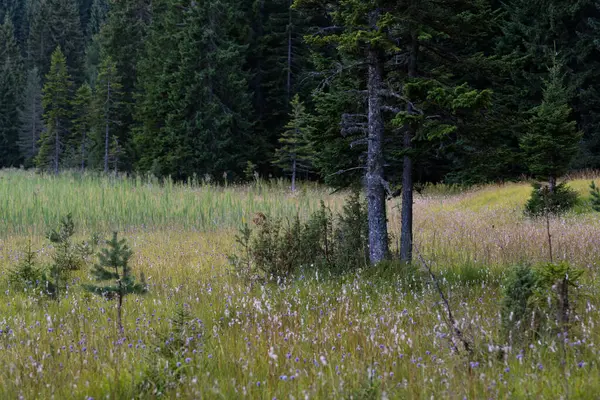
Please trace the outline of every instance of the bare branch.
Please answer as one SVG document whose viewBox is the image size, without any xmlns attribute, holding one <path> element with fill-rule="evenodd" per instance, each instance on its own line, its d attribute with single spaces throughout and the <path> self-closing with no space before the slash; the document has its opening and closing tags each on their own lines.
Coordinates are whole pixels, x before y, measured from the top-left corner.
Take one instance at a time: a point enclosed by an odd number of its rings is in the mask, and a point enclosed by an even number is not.
<svg viewBox="0 0 600 400">
<path fill-rule="evenodd" d="M 334 173 L 327 175 L 327 177 L 330 177 L 335 175 L 339 175 L 356 170 L 361 169 L 366 169 L 366 167 L 362 166 L 358 167 L 355 167 L 343 170 L 340 170 Z"/>
<path fill-rule="evenodd" d="M 381 107 L 382 109 L 382 110 L 391 112 L 397 114 L 404 111 L 396 107 L 391 106 L 387 106 L 385 105 Z"/>
<path fill-rule="evenodd" d="M 343 136 L 347 136 L 349 134 L 358 134 L 356 133 L 364 134 L 368 133 L 368 128 L 364 126 L 351 126 L 347 127 L 342 127 L 341 132 Z"/>
<path fill-rule="evenodd" d="M 448 324 L 451 329 L 456 337 L 461 341 L 465 349 L 468 353 L 472 353 L 471 343 L 464 337 L 463 333 L 458 326 L 452 312 L 451 308 L 447 299 L 439 284 L 439 280 L 433 272 L 430 266 L 425 260 L 415 244 L 413 244 L 414 250 L 417 255 L 420 262 L 429 274 L 434 284 L 434 285 L 444 304 L 447 312 L 448 318 Z M 455 349 L 459 350 L 454 345 L 453 345 Z"/>
<path fill-rule="evenodd" d="M 360 145 L 364 145 L 368 144 L 368 138 L 364 138 L 360 139 L 357 139 L 350 143 L 350 148 L 354 148 L 356 146 Z"/>
</svg>

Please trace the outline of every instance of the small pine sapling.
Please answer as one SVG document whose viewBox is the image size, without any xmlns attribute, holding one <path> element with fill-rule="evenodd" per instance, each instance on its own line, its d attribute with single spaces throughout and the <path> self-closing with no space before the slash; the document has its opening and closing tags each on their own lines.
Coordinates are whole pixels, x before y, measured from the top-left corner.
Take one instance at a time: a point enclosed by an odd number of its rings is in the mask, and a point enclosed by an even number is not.
<svg viewBox="0 0 600 400">
<path fill-rule="evenodd" d="M 596 185 L 594 181 L 592 181 L 590 185 L 591 206 L 595 211 L 600 212 L 600 188 Z"/>
<path fill-rule="evenodd" d="M 122 318 L 122 310 L 124 297 L 129 294 L 144 294 L 147 290 L 143 275 L 141 277 L 141 282 L 136 282 L 135 278 L 129 266 L 129 260 L 133 253 L 127 244 L 125 239 L 119 240 L 117 232 L 114 232 L 111 240 L 107 243 L 108 247 L 101 250 L 99 254 L 99 263 L 94 265 L 92 274 L 98 282 L 108 282 L 105 284 L 93 284 L 85 285 L 85 289 L 93 293 L 99 294 L 111 298 L 116 297 L 118 302 L 117 310 L 118 314 L 117 322 L 120 331 L 123 331 Z"/>
<path fill-rule="evenodd" d="M 37 287 L 42 282 L 42 272 L 36 263 L 36 253 L 32 250 L 31 241 L 30 240 L 26 251 L 23 258 L 16 267 L 9 272 L 8 279 L 11 286 L 17 289 L 24 290 Z"/>
<path fill-rule="evenodd" d="M 68 214 L 60 220 L 59 228 L 53 230 L 48 233 L 47 237 L 54 246 L 55 250 L 53 257 L 53 262 L 49 270 L 50 276 L 47 282 L 48 293 L 56 299 L 60 299 L 60 289 L 65 287 L 70 271 L 77 270 L 81 267 L 81 259 L 77 256 L 75 248 L 72 242 L 72 237 L 75 232 L 75 226 L 71 214 Z"/>
</svg>

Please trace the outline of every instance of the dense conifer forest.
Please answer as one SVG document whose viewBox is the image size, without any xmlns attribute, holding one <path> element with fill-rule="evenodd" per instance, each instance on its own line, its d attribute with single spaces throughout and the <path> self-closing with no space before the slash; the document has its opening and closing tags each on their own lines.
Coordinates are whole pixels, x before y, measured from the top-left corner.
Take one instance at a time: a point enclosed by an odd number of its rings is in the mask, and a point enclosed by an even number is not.
<svg viewBox="0 0 600 400">
<path fill-rule="evenodd" d="M 398 0 L 244 0 L 1 0 L 0 7 L 0 167 L 35 167 L 54 172 L 66 169 L 136 172 L 182 180 L 195 176 L 232 181 L 251 179 L 254 174 L 319 179 L 333 185 L 346 185 L 373 171 L 393 188 L 417 182 L 440 181 L 465 184 L 516 179 L 524 174 L 545 175 L 600 166 L 599 91 L 600 5 L 597 1 L 521 0 Z M 556 163 L 551 172 L 539 164 Z"/>
</svg>

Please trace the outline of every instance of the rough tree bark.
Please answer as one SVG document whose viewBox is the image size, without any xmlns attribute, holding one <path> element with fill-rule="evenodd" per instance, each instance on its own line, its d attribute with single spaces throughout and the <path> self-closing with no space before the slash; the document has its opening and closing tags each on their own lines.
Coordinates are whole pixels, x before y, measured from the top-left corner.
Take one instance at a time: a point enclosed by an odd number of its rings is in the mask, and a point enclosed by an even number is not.
<svg viewBox="0 0 600 400">
<path fill-rule="evenodd" d="M 414 136 L 414 126 L 408 123 L 404 130 L 403 144 L 406 153 L 403 158 L 402 191 L 401 226 L 401 232 L 400 255 L 401 261 L 408 263 L 412 262 L 413 242 L 413 161 L 410 152 L 412 148 L 412 139 Z M 413 78 L 417 76 L 417 61 L 419 45 L 417 36 L 414 32 L 411 36 L 411 43 L 409 51 L 408 70 L 408 77 Z M 407 103 L 406 110 L 409 114 L 415 112 L 412 105 L 409 100 Z"/>
<path fill-rule="evenodd" d="M 371 264 L 376 264 L 388 257 L 388 238 L 386 208 L 384 181 L 384 165 L 383 150 L 384 132 L 383 103 L 382 93 L 383 85 L 383 60 L 379 51 L 371 48 L 368 55 L 369 64 L 368 69 L 368 144 L 367 167 L 365 179 L 365 185 L 368 213 L 369 239 L 369 256 Z"/>
</svg>

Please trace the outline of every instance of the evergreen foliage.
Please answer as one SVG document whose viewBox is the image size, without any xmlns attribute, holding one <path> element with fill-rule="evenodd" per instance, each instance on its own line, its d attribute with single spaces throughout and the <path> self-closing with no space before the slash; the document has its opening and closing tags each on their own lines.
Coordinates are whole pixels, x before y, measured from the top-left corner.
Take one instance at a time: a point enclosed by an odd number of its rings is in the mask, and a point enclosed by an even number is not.
<svg viewBox="0 0 600 400">
<path fill-rule="evenodd" d="M 39 141 L 44 128 L 43 120 L 42 95 L 41 83 L 38 69 L 35 67 L 28 72 L 25 83 L 25 87 L 22 94 L 21 108 L 19 114 L 19 139 L 18 143 L 21 157 L 23 158 L 23 162 L 26 167 L 31 167 L 36 156 L 37 156 Z"/>
<path fill-rule="evenodd" d="M 304 224 L 298 217 L 290 221 L 284 221 L 257 214 L 253 222 L 256 228 L 252 229 L 246 224 L 241 229 L 235 240 L 239 246 L 239 253 L 230 257 L 230 261 L 244 277 L 271 280 L 285 279 L 303 270 L 315 268 L 319 271 L 337 274 L 360 269 L 369 265 L 367 218 L 366 208 L 358 192 L 354 192 L 347 200 L 341 214 L 335 215 L 323 204 Z"/>
<path fill-rule="evenodd" d="M 532 193 L 525 206 L 525 214 L 532 217 L 544 216 L 548 214 L 558 215 L 566 212 L 570 210 L 577 204 L 579 197 L 578 193 L 569 187 L 564 182 L 557 185 L 551 191 L 548 185 L 542 185 L 538 183 L 534 183 Z"/>
<path fill-rule="evenodd" d="M 76 0 L 33 0 L 32 5 L 32 18 L 29 31 L 27 51 L 30 67 L 38 67 L 43 77 L 49 72 L 52 62 L 52 55 L 56 48 L 60 47 L 64 56 L 68 73 L 78 85 L 83 81 L 83 62 L 84 48 L 83 31 L 81 26 L 79 12 Z"/>
<path fill-rule="evenodd" d="M 147 290 L 142 274 L 141 282 L 137 283 L 129 265 L 129 261 L 133 253 L 127 244 L 125 239 L 119 240 L 117 232 L 114 232 L 111 240 L 107 242 L 108 247 L 101 250 L 98 256 L 99 262 L 93 266 L 92 274 L 99 283 L 86 285 L 85 288 L 94 293 L 111 298 L 117 297 L 118 305 L 118 314 L 117 323 L 120 331 L 123 331 L 122 316 L 123 301 L 126 295 L 131 294 L 144 294 Z"/>
<path fill-rule="evenodd" d="M 17 42 L 14 35 L 14 24 L 7 13 L 0 28 L 0 167 L 16 167 L 22 161 L 18 149 L 19 123 L 19 117 L 18 110 L 20 103 L 20 96 L 22 81 L 22 73 L 23 63 Z"/>
<path fill-rule="evenodd" d="M 524 152 L 529 170 L 537 178 L 548 180 L 550 191 L 553 191 L 556 184 L 556 179 L 567 171 L 570 164 L 577 153 L 579 141 L 582 135 L 577 129 L 576 121 L 571 119 L 572 110 L 567 102 L 568 92 L 563 83 L 563 76 L 560 65 L 555 61 L 550 72 L 550 77 L 545 83 L 542 103 L 532 110 L 532 116 L 527 122 L 527 131 L 521 141 L 521 146 Z"/>
<path fill-rule="evenodd" d="M 93 95 L 91 87 L 86 82 L 77 89 L 72 104 L 73 120 L 72 133 L 69 142 L 69 149 L 71 154 L 70 161 L 70 166 L 79 168 L 84 171 L 88 161 L 91 142 L 90 134 L 94 121 L 94 112 Z"/>
<path fill-rule="evenodd" d="M 97 114 L 95 120 L 97 124 L 96 129 L 96 160 L 101 159 L 104 172 L 109 172 L 110 150 L 111 145 L 116 139 L 116 133 L 114 128 L 121 124 L 120 118 L 121 114 L 120 112 L 121 102 L 123 94 L 122 89 L 121 79 L 118 73 L 116 64 L 110 56 L 105 56 L 101 63 L 96 83 L 95 100 L 95 109 Z"/>
<path fill-rule="evenodd" d="M 220 178 L 225 174 L 238 177 L 247 161 L 256 159 L 248 116 L 250 112 L 250 98 L 248 94 L 248 76 L 243 69 L 246 46 L 236 43 L 236 36 L 242 28 L 238 0 L 226 0 L 186 3 L 181 6 L 188 10 L 182 14 L 179 7 L 170 0 L 165 0 L 166 13 L 153 26 L 147 44 L 146 63 L 140 66 L 140 80 L 143 94 L 138 103 L 138 119 L 142 127 L 136 135 L 136 143 L 140 154 L 139 167 L 161 176 L 170 175 L 177 179 L 187 178 L 195 173 Z"/>
<path fill-rule="evenodd" d="M 12 288 L 18 290 L 24 290 L 33 289 L 44 286 L 44 277 L 43 270 L 38 267 L 36 260 L 36 254 L 32 249 L 30 240 L 26 251 L 19 263 L 13 269 L 9 271 L 8 280 Z"/>
<path fill-rule="evenodd" d="M 287 172 L 291 174 L 292 191 L 294 192 L 296 188 L 296 179 L 299 173 L 303 172 L 307 173 L 310 169 L 310 157 L 312 153 L 308 139 L 310 127 L 304 104 L 300 100 L 298 95 L 295 95 L 291 102 L 292 109 L 289 122 L 285 126 L 285 130 L 279 139 L 280 147 L 276 150 L 274 163 Z"/>
<path fill-rule="evenodd" d="M 72 271 L 78 270 L 82 267 L 83 261 L 81 257 L 77 254 L 76 247 L 72 241 L 72 238 L 75 232 L 75 226 L 71 213 L 62 218 L 58 228 L 51 231 L 47 234 L 47 238 L 54 245 L 54 252 L 52 256 L 53 262 L 48 271 L 48 276 L 44 277 L 47 293 L 55 299 L 60 300 L 61 293 L 67 289 L 68 285 L 68 280 Z"/>
<path fill-rule="evenodd" d="M 52 55 L 52 64 L 43 89 L 42 105 L 44 109 L 44 118 L 46 129 L 43 133 L 40 139 L 40 146 L 38 154 L 36 158 L 36 167 L 51 171 L 58 175 L 61 159 L 65 144 L 65 140 L 68 136 L 68 131 L 71 113 L 70 106 L 70 98 L 71 79 L 67 71 L 66 60 L 59 46 Z"/>
<path fill-rule="evenodd" d="M 596 211 L 600 213 L 600 188 L 596 185 L 594 181 L 592 181 L 590 185 L 590 194 L 591 200 L 590 198 L 592 208 Z"/>
</svg>

